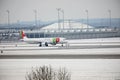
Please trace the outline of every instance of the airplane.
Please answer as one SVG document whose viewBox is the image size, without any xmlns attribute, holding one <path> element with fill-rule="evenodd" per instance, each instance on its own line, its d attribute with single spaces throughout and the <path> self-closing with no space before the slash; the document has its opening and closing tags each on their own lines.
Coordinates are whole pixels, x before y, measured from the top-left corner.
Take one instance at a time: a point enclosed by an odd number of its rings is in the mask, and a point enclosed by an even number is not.
<svg viewBox="0 0 120 80">
<path fill-rule="evenodd" d="M 48 44 L 54 45 L 59 44 L 63 44 L 61 45 L 62 47 L 64 43 L 67 43 L 66 39 L 61 37 L 49 38 L 28 38 L 24 32 L 25 31 L 20 31 L 20 35 L 22 39 L 20 40 L 26 42 L 30 44 L 39 44 L 39 47 L 44 46 L 42 45 L 48 46 Z"/>
</svg>

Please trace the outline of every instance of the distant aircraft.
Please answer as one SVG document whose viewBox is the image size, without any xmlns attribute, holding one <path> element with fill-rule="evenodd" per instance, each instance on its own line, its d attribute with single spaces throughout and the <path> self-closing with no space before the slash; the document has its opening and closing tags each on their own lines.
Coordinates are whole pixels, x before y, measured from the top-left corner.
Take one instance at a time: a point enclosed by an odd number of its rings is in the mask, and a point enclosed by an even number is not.
<svg viewBox="0 0 120 80">
<path fill-rule="evenodd" d="M 54 45 L 58 44 L 62 44 L 62 47 L 64 43 L 67 43 L 65 39 L 65 38 L 58 37 L 54 38 L 27 38 L 27 37 L 23 31 L 20 31 L 20 34 L 22 39 L 21 40 L 28 43 L 33 44 L 39 44 L 40 47 L 44 45 L 47 46 L 48 46 L 48 44 Z"/>
</svg>

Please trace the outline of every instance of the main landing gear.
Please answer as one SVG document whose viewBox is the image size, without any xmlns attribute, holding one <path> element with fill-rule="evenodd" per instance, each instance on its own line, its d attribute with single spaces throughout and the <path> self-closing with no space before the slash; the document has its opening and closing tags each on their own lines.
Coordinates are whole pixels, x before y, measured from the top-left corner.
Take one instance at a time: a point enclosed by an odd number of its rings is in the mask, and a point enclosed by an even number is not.
<svg viewBox="0 0 120 80">
<path fill-rule="evenodd" d="M 42 47 L 43 45 L 41 41 L 39 44 L 39 47 Z M 44 45 L 47 46 L 48 46 L 48 43 L 46 41 Z"/>
<path fill-rule="evenodd" d="M 42 42 L 40 42 L 39 47 L 43 46 L 42 45 Z"/>
<path fill-rule="evenodd" d="M 49 43 L 45 42 L 45 46 L 48 46 L 48 44 Z"/>
</svg>

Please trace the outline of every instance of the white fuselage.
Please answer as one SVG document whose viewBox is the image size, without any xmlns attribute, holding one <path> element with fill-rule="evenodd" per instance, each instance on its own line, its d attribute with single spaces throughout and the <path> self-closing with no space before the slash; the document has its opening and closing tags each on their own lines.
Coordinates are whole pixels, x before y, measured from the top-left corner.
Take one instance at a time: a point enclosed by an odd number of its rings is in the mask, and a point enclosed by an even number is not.
<svg viewBox="0 0 120 80">
<path fill-rule="evenodd" d="M 65 43 L 65 38 L 60 38 L 60 41 L 56 43 L 56 41 L 55 43 L 53 39 L 55 38 L 28 38 L 24 37 L 26 38 L 22 39 L 22 41 L 33 44 L 45 43 L 45 42 L 49 44 L 54 44 L 52 45 L 57 44 L 61 44 Z"/>
</svg>

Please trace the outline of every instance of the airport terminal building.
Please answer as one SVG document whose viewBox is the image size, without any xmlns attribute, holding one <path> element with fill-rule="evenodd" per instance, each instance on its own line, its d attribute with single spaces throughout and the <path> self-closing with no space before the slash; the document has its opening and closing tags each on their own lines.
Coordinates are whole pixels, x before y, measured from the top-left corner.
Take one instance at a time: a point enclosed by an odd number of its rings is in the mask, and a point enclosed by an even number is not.
<svg viewBox="0 0 120 80">
<path fill-rule="evenodd" d="M 31 30 L 33 31 L 29 30 L 26 30 L 25 32 L 27 35 L 27 37 L 32 38 L 37 38 L 52 37 L 63 37 L 67 39 L 82 39 L 95 38 L 99 38 L 114 37 L 120 37 L 120 29 L 116 28 L 95 28 L 92 26 L 91 26 L 77 22 L 71 21 L 73 22 L 65 21 L 63 24 L 62 22 L 58 24 L 59 23 L 55 23 L 51 25 L 41 28 L 43 29 L 37 30 Z"/>
<path fill-rule="evenodd" d="M 32 29 L 34 30 L 29 29 L 25 29 L 25 30 L 23 29 L 29 39 L 30 38 L 40 38 L 55 37 L 63 37 L 67 39 L 83 39 L 98 38 L 103 38 L 116 37 L 120 37 L 120 28 L 96 28 L 93 26 L 88 25 L 73 21 L 69 22 L 70 21 L 64 21 L 64 24 L 63 22 L 57 23 L 52 24 L 47 26 L 40 29 Z M 1 42 L 3 40 L 16 40 L 20 39 L 19 32 L 20 30 L 13 29 L 10 29 L 6 30 L 0 30 L 0 38 Z"/>
</svg>

